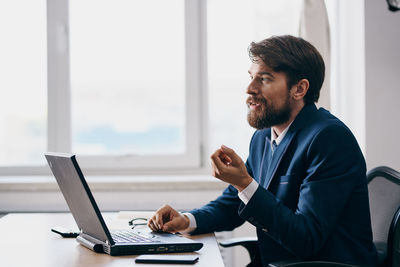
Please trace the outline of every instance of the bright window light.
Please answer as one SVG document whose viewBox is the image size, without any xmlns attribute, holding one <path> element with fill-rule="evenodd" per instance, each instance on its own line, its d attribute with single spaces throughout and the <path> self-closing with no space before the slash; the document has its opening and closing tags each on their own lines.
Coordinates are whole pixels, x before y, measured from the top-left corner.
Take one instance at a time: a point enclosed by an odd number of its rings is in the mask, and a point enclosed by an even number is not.
<svg viewBox="0 0 400 267">
<path fill-rule="evenodd" d="M 139 155 L 170 154 L 182 154 L 185 150 L 185 61 L 184 0 L 145 0 L 141 1 L 121 0 L 71 0 L 69 13 L 70 21 L 70 60 L 71 82 L 72 132 L 72 152 L 83 155 L 132 154 Z"/>
<path fill-rule="evenodd" d="M 1 94 L 0 101 L 0 166 L 31 165 L 44 164 L 43 152 L 47 149 L 47 95 L 46 16 L 46 1 L 42 0 L 0 0 L 0 34 L 1 38 L 0 51 L 0 90 Z"/>
<path fill-rule="evenodd" d="M 247 124 L 246 90 L 249 80 L 248 69 L 251 63 L 248 56 L 247 49 L 251 41 L 259 41 L 273 35 L 291 34 L 298 35 L 301 1 L 295 0 L 251 0 L 247 1 L 237 0 L 220 0 L 216 1 L 208 1 L 207 15 L 208 25 L 208 66 L 209 88 L 210 139 L 209 150 L 214 152 L 222 143 L 236 150 L 243 159 L 247 159 L 249 142 L 254 129 Z"/>
</svg>

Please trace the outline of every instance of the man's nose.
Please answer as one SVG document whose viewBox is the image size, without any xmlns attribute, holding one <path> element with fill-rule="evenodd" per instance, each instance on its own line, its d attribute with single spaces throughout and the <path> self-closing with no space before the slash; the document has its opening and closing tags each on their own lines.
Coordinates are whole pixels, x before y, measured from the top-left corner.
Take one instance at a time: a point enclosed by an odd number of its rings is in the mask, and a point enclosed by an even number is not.
<svg viewBox="0 0 400 267">
<path fill-rule="evenodd" d="M 258 88 L 255 83 L 255 81 L 256 80 L 252 79 L 247 87 L 246 92 L 248 94 L 253 95 L 258 93 Z"/>
</svg>

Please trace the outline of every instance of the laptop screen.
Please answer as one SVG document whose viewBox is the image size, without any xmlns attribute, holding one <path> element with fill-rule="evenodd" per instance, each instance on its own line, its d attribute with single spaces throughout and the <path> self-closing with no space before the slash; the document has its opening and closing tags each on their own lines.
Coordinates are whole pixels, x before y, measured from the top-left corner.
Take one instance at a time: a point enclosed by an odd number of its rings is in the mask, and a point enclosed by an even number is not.
<svg viewBox="0 0 400 267">
<path fill-rule="evenodd" d="M 108 239 L 112 245 L 112 239 L 103 219 L 96 203 L 86 182 L 74 155 L 59 153 L 46 153 L 45 156 L 52 171 L 56 179 L 61 191 L 78 226 L 82 232 L 104 242 Z"/>
</svg>

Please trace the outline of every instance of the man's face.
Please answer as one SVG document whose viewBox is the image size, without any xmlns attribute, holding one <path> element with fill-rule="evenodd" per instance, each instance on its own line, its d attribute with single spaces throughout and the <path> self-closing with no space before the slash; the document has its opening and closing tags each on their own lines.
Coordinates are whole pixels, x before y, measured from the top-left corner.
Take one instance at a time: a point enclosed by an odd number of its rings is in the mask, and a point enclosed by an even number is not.
<svg viewBox="0 0 400 267">
<path fill-rule="evenodd" d="M 248 114 L 247 118 L 250 125 L 251 126 L 257 129 L 261 129 L 268 128 L 272 126 L 280 125 L 288 121 L 290 117 L 292 108 L 290 95 L 285 73 L 279 72 L 275 72 L 267 66 L 264 63 L 261 59 L 257 59 L 257 61 L 252 63 L 249 70 L 251 80 L 247 90 L 249 96 L 246 102 L 248 106 Z"/>
</svg>

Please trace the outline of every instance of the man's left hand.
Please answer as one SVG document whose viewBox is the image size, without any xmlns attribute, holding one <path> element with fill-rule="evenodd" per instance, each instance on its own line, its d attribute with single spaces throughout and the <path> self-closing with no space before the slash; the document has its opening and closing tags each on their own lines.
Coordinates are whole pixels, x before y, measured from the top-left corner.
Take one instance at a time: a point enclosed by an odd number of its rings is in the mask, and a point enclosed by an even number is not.
<svg viewBox="0 0 400 267">
<path fill-rule="evenodd" d="M 211 155 L 212 169 L 212 175 L 217 178 L 232 185 L 237 189 L 241 191 L 247 187 L 251 183 L 253 179 L 248 173 L 245 165 L 241 158 L 234 152 L 234 150 L 223 145 L 219 149 Z"/>
</svg>

